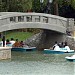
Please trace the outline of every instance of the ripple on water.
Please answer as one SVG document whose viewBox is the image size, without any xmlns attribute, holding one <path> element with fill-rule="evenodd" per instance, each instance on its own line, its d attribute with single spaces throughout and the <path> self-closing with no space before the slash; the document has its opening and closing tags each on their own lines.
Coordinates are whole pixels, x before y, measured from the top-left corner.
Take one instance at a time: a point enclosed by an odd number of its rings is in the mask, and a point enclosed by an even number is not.
<svg viewBox="0 0 75 75">
<path fill-rule="evenodd" d="M 63 54 L 59 55 L 61 54 L 57 55 L 53 54 L 46 55 L 40 52 L 29 52 L 25 53 L 21 52 L 12 52 L 12 59 L 10 60 L 6 60 L 0 61 L 0 74 L 4 75 L 8 74 L 6 75 L 10 74 L 15 75 L 74 75 L 75 71 L 74 70 L 75 63 L 73 62 L 68 62 L 65 58 L 65 56 L 69 55 L 67 54 Z"/>
</svg>

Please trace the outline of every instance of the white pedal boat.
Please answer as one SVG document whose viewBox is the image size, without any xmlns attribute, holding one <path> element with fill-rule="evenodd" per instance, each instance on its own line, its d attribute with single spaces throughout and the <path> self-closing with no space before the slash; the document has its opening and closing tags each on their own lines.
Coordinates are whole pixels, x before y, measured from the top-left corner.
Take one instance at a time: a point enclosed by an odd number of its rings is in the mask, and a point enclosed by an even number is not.
<svg viewBox="0 0 75 75">
<path fill-rule="evenodd" d="M 65 57 L 67 60 L 71 61 L 75 61 L 75 53 L 74 55 Z"/>
<path fill-rule="evenodd" d="M 60 50 L 54 50 L 48 49 L 44 49 L 44 53 L 48 53 L 46 54 L 53 53 L 59 53 L 57 54 L 66 53 L 74 53 L 74 50 L 67 50 L 63 48 L 60 48 Z"/>
</svg>

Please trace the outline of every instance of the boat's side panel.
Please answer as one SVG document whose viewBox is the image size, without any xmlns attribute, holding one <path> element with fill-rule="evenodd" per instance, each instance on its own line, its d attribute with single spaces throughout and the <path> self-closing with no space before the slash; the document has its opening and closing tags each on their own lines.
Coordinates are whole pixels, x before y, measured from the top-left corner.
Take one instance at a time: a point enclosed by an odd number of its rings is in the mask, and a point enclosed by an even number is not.
<svg viewBox="0 0 75 75">
<path fill-rule="evenodd" d="M 68 57 L 64 57 L 69 61 L 71 61 L 75 62 L 75 57 L 70 56 L 72 57 L 66 56 Z"/>
<path fill-rule="evenodd" d="M 11 51 L 27 51 L 25 49 L 21 48 L 12 48 Z"/>
<path fill-rule="evenodd" d="M 63 49 L 56 51 L 56 50 L 44 49 L 44 53 L 48 53 L 46 54 L 51 53 L 59 53 L 57 54 L 61 53 L 59 54 L 64 53 L 74 53 L 74 50 L 72 50 L 68 51 L 64 49 L 62 50 Z"/>
<path fill-rule="evenodd" d="M 12 48 L 11 51 L 35 51 L 37 49 L 35 48 Z"/>
<path fill-rule="evenodd" d="M 69 61 L 75 62 L 75 59 L 66 59 Z"/>
<path fill-rule="evenodd" d="M 64 52 L 57 51 L 51 50 L 44 50 L 44 53 L 48 54 L 52 53 L 50 54 L 63 54 Z"/>
</svg>

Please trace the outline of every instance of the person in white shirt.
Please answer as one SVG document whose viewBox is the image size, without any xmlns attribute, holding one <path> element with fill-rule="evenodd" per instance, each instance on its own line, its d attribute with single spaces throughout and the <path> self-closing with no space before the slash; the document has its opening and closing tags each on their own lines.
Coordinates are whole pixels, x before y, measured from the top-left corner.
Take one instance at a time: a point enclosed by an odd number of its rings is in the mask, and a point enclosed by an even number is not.
<svg viewBox="0 0 75 75">
<path fill-rule="evenodd" d="M 10 42 L 12 46 L 15 42 L 13 38 L 12 37 Z"/>
<path fill-rule="evenodd" d="M 54 48 L 58 45 L 56 40 L 55 43 L 53 46 L 53 51 L 54 49 Z"/>
<path fill-rule="evenodd" d="M 67 51 L 70 51 L 70 48 L 67 44 L 67 42 L 65 42 L 65 46 L 64 46 Z"/>
<path fill-rule="evenodd" d="M 60 49 L 59 45 L 56 45 L 54 49 L 54 50 L 59 51 L 60 51 Z"/>
</svg>

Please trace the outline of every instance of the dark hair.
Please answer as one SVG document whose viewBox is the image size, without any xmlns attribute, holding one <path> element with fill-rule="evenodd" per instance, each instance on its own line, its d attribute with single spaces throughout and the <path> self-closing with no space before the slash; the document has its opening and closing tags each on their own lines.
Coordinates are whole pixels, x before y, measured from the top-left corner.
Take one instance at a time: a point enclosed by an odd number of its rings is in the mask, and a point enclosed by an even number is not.
<svg viewBox="0 0 75 75">
<path fill-rule="evenodd" d="M 12 37 L 11 40 L 14 40 Z"/>
<path fill-rule="evenodd" d="M 65 42 L 65 46 L 67 46 L 67 42 Z"/>
<path fill-rule="evenodd" d="M 9 42 L 9 39 L 7 39 L 6 42 Z"/>
<path fill-rule="evenodd" d="M 18 39 L 15 40 L 18 41 Z"/>
<path fill-rule="evenodd" d="M 55 41 L 55 44 L 57 44 L 57 41 Z"/>
</svg>

